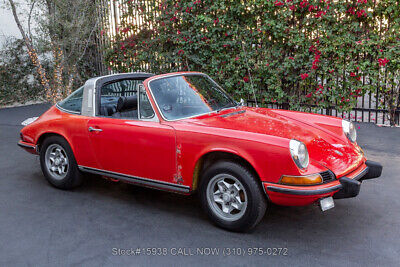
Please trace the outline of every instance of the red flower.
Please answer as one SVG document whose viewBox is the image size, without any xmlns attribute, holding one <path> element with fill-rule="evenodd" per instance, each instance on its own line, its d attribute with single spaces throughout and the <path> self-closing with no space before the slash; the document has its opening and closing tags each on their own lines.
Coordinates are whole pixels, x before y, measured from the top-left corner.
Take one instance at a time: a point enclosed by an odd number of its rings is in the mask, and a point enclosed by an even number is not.
<svg viewBox="0 0 400 267">
<path fill-rule="evenodd" d="M 219 22 L 219 18 L 218 18 L 214 20 L 214 23 L 216 26 Z"/>
<path fill-rule="evenodd" d="M 178 55 L 183 55 L 184 53 L 184 51 L 182 49 L 178 51 Z"/>
<path fill-rule="evenodd" d="M 312 95 L 312 93 L 310 93 L 305 96 L 308 98 L 310 98 Z"/>
<path fill-rule="evenodd" d="M 303 8 L 307 7 L 309 4 L 307 0 L 302 0 L 304 1 L 300 2 L 300 7 Z"/>
<path fill-rule="evenodd" d="M 289 59 L 294 60 L 294 57 L 289 57 Z"/>
<path fill-rule="evenodd" d="M 182 33 L 178 30 L 177 29 L 177 34 L 180 35 Z"/>
<path fill-rule="evenodd" d="M 239 59 L 239 57 L 237 57 L 236 56 L 235 61 L 238 61 Z"/>
<path fill-rule="evenodd" d="M 312 69 L 314 69 L 314 70 L 318 68 L 318 63 L 320 60 L 319 61 L 320 56 L 321 55 L 317 54 L 316 53 L 315 58 L 312 64 Z"/>
<path fill-rule="evenodd" d="M 356 75 L 354 72 L 350 72 L 350 76 L 353 77 L 357 76 Z"/>
<path fill-rule="evenodd" d="M 353 7 L 352 7 L 348 9 L 347 12 L 348 13 L 352 14 L 353 16 L 355 14 L 355 10 L 357 10 Z"/>
<path fill-rule="evenodd" d="M 334 72 L 334 69 L 328 71 L 331 73 Z"/>
<path fill-rule="evenodd" d="M 248 83 L 250 81 L 249 77 L 245 76 L 244 75 L 243 80 L 244 82 Z"/>
<path fill-rule="evenodd" d="M 357 16 L 358 18 L 363 17 L 361 16 L 367 17 L 367 15 L 365 11 L 366 10 L 359 10 L 361 11 L 357 11 Z"/>
<path fill-rule="evenodd" d="M 318 11 L 316 15 L 315 13 L 315 17 L 317 18 L 321 18 L 322 16 L 326 15 L 326 11 Z"/>
<path fill-rule="evenodd" d="M 277 0 L 275 2 L 275 6 L 280 6 L 285 5 L 283 3 Z"/>
<path fill-rule="evenodd" d="M 300 75 L 301 79 L 304 80 L 309 76 L 307 73 L 304 73 Z"/>
<path fill-rule="evenodd" d="M 380 58 L 378 59 L 379 65 L 380 66 L 386 66 L 386 64 L 390 61 L 386 58 Z"/>
</svg>

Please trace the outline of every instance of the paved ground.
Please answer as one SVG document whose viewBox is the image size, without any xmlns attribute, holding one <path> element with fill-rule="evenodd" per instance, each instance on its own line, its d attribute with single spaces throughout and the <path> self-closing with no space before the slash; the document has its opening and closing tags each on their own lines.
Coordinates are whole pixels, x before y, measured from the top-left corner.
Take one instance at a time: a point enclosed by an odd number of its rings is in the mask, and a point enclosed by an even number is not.
<svg viewBox="0 0 400 267">
<path fill-rule="evenodd" d="M 315 206 L 297 208 L 283 207 L 273 207 L 258 227 L 251 234 L 237 234 L 218 229 L 209 222 L 196 199 L 123 184 L 117 184 L 101 179 L 90 178 L 81 188 L 74 191 L 60 191 L 49 186 L 41 173 L 38 158 L 23 151 L 16 146 L 21 121 L 28 117 L 37 116 L 47 109 L 44 104 L 0 110 L 0 266 L 23 265 L 75 265 L 94 266 L 119 264 L 130 265 L 140 265 L 151 264 L 175 266 L 191 264 L 196 265 L 259 265 L 264 264 L 317 265 L 396 266 L 400 261 L 400 129 L 381 128 L 366 124 L 360 125 L 359 140 L 369 158 L 381 162 L 384 166 L 383 176 L 379 179 L 365 182 L 357 199 L 337 200 L 335 209 L 323 213 Z M 288 249 L 288 256 L 221 256 L 223 248 L 254 248 L 283 247 Z M 128 249 L 153 247 L 168 248 L 168 256 L 113 256 L 113 248 Z M 172 256 L 170 248 L 186 248 L 186 253 L 195 253 L 197 248 L 220 248 L 219 256 Z"/>
</svg>

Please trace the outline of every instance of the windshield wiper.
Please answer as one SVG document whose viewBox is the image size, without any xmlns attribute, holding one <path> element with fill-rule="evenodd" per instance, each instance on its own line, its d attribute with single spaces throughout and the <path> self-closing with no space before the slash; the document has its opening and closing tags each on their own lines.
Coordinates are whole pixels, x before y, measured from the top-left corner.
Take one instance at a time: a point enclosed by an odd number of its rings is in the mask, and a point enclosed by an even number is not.
<svg viewBox="0 0 400 267">
<path fill-rule="evenodd" d="M 237 105 L 230 106 L 233 104 L 231 103 L 224 105 L 215 111 L 219 112 L 224 109 L 229 108 L 234 108 L 238 107 L 238 103 Z"/>
<path fill-rule="evenodd" d="M 221 117 L 225 117 L 223 118 L 229 117 L 235 115 L 242 114 L 246 112 L 246 110 L 239 110 L 241 111 L 237 111 L 221 115 L 219 116 Z"/>
</svg>

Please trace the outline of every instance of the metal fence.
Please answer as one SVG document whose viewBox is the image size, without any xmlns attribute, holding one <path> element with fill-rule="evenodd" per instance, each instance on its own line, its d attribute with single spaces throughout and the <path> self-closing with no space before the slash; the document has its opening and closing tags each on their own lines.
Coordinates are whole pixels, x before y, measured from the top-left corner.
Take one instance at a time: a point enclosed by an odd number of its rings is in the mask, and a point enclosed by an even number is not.
<svg viewBox="0 0 400 267">
<path fill-rule="evenodd" d="M 347 112 L 340 112 L 333 106 L 328 108 L 315 110 L 316 106 L 304 104 L 303 106 L 303 111 L 306 111 L 326 115 L 334 116 L 347 119 L 352 121 L 359 122 L 367 122 L 374 123 L 380 125 L 390 125 L 388 117 L 388 110 L 377 107 L 375 103 L 370 99 L 374 99 L 374 94 L 371 93 L 359 98 L 356 106 L 351 111 Z M 267 103 L 258 104 L 259 107 L 264 107 L 276 109 L 286 109 L 284 108 L 290 104 L 288 103 L 284 103 L 280 104 L 269 102 Z M 395 120 L 397 125 L 400 125 L 400 111 L 398 108 L 396 111 L 396 116 Z M 247 100 L 247 105 L 252 107 L 256 106 L 255 101 L 253 100 Z"/>
<path fill-rule="evenodd" d="M 385 100 L 380 105 L 379 100 L 379 85 L 377 85 L 375 92 L 370 92 L 364 95 L 357 98 L 357 102 L 355 107 L 351 111 L 345 112 L 339 112 L 336 108 L 339 103 L 335 103 L 335 104 L 323 109 L 319 109 L 314 105 L 304 104 L 302 105 L 303 111 L 311 112 L 343 118 L 353 121 L 358 122 L 365 122 L 374 123 L 380 125 L 390 125 L 390 122 L 388 118 L 389 111 L 382 107 L 386 107 Z M 284 109 L 290 105 L 290 103 L 285 103 L 279 104 L 271 102 L 265 103 L 258 103 L 258 106 L 279 109 Z M 400 125 L 400 109 L 397 109 L 395 113 L 395 121 L 397 125 Z M 255 100 L 247 100 L 247 106 L 256 106 Z"/>
<path fill-rule="evenodd" d="M 381 100 L 379 89 L 381 85 L 377 84 L 375 92 L 371 92 L 360 97 L 358 97 L 356 106 L 350 112 L 339 112 L 336 108 L 338 103 L 333 103 L 330 107 L 323 109 L 316 109 L 316 106 L 305 104 L 301 105 L 304 111 L 314 112 L 327 115 L 336 116 L 358 122 L 368 122 L 378 124 L 386 125 L 390 124 L 388 117 L 389 111 L 383 107 L 387 106 L 385 102 L 379 103 Z M 128 7 L 128 1 L 131 6 L 133 4 L 151 8 L 146 4 L 147 0 L 96 0 L 98 3 L 98 15 L 100 19 L 100 28 L 99 32 L 98 45 L 101 49 L 99 54 L 100 60 L 97 62 L 104 62 L 105 51 L 109 48 L 112 48 L 112 41 L 118 30 L 121 19 L 121 15 Z M 282 109 L 289 107 L 291 103 L 286 103 L 278 104 L 269 102 L 258 105 L 264 107 Z M 138 12 L 135 18 L 132 18 L 139 27 L 145 24 L 145 19 Z M 111 70 L 107 69 L 103 63 L 98 67 L 103 75 L 111 73 Z M 400 109 L 397 109 L 395 115 L 395 121 L 397 125 L 400 125 Z M 255 100 L 248 100 L 246 105 L 255 106 Z M 143 69 L 135 71 L 146 71 L 146 67 L 144 65 Z M 160 0 L 152 0 L 154 2 L 160 2 Z M 212 73 L 208 75 L 213 76 Z M 362 80 L 365 82 L 365 78 Z"/>
</svg>

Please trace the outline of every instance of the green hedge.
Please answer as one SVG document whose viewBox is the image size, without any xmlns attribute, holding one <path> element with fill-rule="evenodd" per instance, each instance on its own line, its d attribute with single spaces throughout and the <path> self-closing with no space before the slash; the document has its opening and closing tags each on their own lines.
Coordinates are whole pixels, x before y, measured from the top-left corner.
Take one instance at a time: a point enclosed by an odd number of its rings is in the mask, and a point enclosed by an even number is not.
<svg viewBox="0 0 400 267">
<path fill-rule="evenodd" d="M 21 103 L 34 100 L 38 100 L 44 95 L 43 90 L 36 76 L 35 68 L 30 59 L 23 41 L 20 39 L 7 39 L 0 50 L 0 106 L 5 105 L 12 104 L 16 102 Z"/>
<path fill-rule="evenodd" d="M 389 0 L 385 1 L 357 0 L 349 1 L 305 0 L 250 0 L 246 1 L 218 0 L 144 1 L 144 5 L 137 5 L 135 1 L 129 0 L 123 4 L 121 22 L 111 48 L 107 52 L 107 63 L 111 69 L 122 72 L 140 70 L 146 70 L 156 73 L 161 73 L 184 70 L 205 72 L 215 79 L 232 94 L 237 98 L 243 97 L 252 98 L 253 88 L 260 102 L 289 103 L 289 108 L 300 109 L 303 104 L 312 104 L 319 108 L 337 104 L 338 110 L 347 110 L 355 105 L 357 97 L 379 87 L 383 98 L 387 100 L 398 98 L 398 94 L 391 92 L 387 85 L 381 86 L 384 80 L 388 84 L 398 86 L 400 58 L 399 40 L 400 26 L 399 14 L 400 10 L 399 1 Z M 144 20 L 141 27 L 135 22 L 137 11 Z"/>
</svg>

